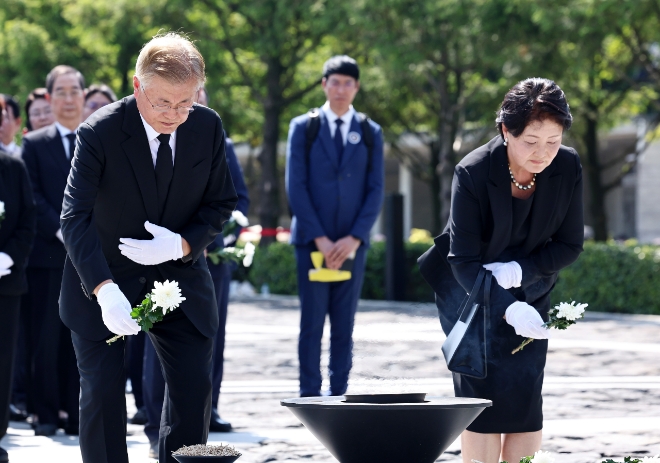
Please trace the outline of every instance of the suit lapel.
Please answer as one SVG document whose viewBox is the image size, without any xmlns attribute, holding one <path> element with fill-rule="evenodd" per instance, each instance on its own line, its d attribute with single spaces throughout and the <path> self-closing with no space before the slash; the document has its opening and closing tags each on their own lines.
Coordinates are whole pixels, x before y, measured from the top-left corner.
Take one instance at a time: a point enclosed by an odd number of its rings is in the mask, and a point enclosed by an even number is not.
<svg viewBox="0 0 660 463">
<path fill-rule="evenodd" d="M 173 176 L 169 188 L 164 210 L 163 209 L 161 222 L 164 223 L 169 211 L 178 212 L 175 208 L 171 207 L 171 203 L 177 199 L 186 195 L 186 187 L 190 179 L 190 173 L 193 165 L 198 159 L 192 155 L 197 138 L 196 133 L 196 127 L 190 116 L 188 120 L 177 128 Z"/>
<path fill-rule="evenodd" d="M 149 221 L 155 224 L 159 224 L 159 215 L 157 189 L 154 166 L 152 157 L 145 130 L 138 111 L 136 102 L 133 96 L 127 99 L 124 121 L 122 129 L 131 136 L 122 143 L 122 147 L 131 165 L 140 189 L 142 197 Z"/>
<path fill-rule="evenodd" d="M 336 150 L 330 133 L 329 124 L 324 111 L 320 109 L 319 114 L 321 125 L 320 124 L 319 136 L 322 145 L 326 154 L 331 162 L 335 168 L 338 168 L 338 160 Z"/>
<path fill-rule="evenodd" d="M 363 135 L 360 124 L 357 118 L 357 113 L 351 118 L 351 125 L 348 133 L 355 132 L 359 134 L 361 138 L 357 143 L 353 143 L 350 141 L 350 137 L 348 137 L 345 145 L 343 154 L 341 167 L 345 166 L 355 154 L 360 144 Z"/>
<path fill-rule="evenodd" d="M 512 199 L 510 181 L 508 173 L 508 162 L 505 148 L 500 137 L 491 148 L 489 180 L 487 184 L 488 193 L 491 206 L 491 212 L 493 215 L 493 233 L 484 258 L 486 262 L 492 262 L 508 246 L 511 237 L 512 223 Z"/>
<path fill-rule="evenodd" d="M 553 161 L 544 171 L 537 175 L 535 195 L 532 206 L 530 227 L 523 248 L 526 254 L 530 254 L 543 238 L 545 230 L 549 224 L 555 208 L 558 194 L 561 188 L 562 176 L 559 174 L 554 175 L 555 165 Z"/>
<path fill-rule="evenodd" d="M 71 165 L 71 161 L 67 158 L 62 139 L 56 125 L 52 124 L 50 127 L 49 139 L 50 137 L 49 148 L 55 162 L 68 179 L 68 177 Z"/>
</svg>

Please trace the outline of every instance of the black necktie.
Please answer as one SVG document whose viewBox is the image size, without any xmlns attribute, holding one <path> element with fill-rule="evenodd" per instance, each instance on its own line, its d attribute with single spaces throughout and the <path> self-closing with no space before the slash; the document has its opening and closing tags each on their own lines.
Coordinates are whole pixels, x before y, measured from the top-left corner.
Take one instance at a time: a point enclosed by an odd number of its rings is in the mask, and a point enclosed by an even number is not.
<svg viewBox="0 0 660 463">
<path fill-rule="evenodd" d="M 170 138 L 170 134 L 161 134 L 157 137 L 160 142 L 157 153 L 157 157 L 155 170 L 159 205 L 159 209 L 162 215 L 169 187 L 173 174 L 173 165 L 172 150 L 169 143 Z"/>
<path fill-rule="evenodd" d="M 341 131 L 341 126 L 344 121 L 338 118 L 335 122 L 336 122 L 336 128 L 334 136 L 334 142 L 337 154 L 338 164 L 341 165 L 344 148 L 343 139 Z"/>
<path fill-rule="evenodd" d="M 68 140 L 69 145 L 69 149 L 67 159 L 72 159 L 74 152 L 75 147 L 76 135 L 75 133 L 70 133 L 65 136 Z"/>
</svg>

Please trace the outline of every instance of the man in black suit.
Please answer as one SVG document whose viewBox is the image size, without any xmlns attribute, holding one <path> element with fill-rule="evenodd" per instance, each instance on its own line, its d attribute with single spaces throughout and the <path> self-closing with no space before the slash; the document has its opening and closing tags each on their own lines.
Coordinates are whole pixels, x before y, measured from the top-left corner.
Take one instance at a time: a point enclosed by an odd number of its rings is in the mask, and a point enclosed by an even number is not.
<svg viewBox="0 0 660 463">
<path fill-rule="evenodd" d="M 152 39 L 141 51 L 137 61 L 133 95 L 100 109 L 81 125 L 62 210 L 61 223 L 67 255 L 60 299 L 60 315 L 71 331 L 81 376 L 80 418 L 80 445 L 84 463 L 127 463 L 125 401 L 124 338 L 109 345 L 104 342 L 113 335 L 135 335 L 140 329 L 129 313 L 154 286 L 154 282 L 177 281 L 185 301 L 148 332 L 160 360 L 166 385 L 159 441 L 159 462 L 175 463 L 171 453 L 184 445 L 204 444 L 207 440 L 211 405 L 211 368 L 213 337 L 219 325 L 213 283 L 203 254 L 229 217 L 237 201 L 225 158 L 225 139 L 222 123 L 216 112 L 192 102 L 205 79 L 203 57 L 189 40 L 173 32 Z"/>
<path fill-rule="evenodd" d="M 25 275 L 25 269 L 35 233 L 35 209 L 28 177 L 23 164 L 20 160 L 12 157 L 0 148 L 0 320 L 0 441 L 6 434 L 8 424 L 14 354 L 18 333 L 20 302 L 20 297 L 27 289 L 27 281 Z M 0 463 L 9 462 L 7 451 L 0 446 Z M 0 95 L 0 121 L 2 121 L 3 100 Z"/>
<path fill-rule="evenodd" d="M 39 418 L 34 434 L 47 436 L 54 435 L 58 428 L 59 410 L 64 410 L 70 415 L 64 430 L 69 434 L 78 434 L 78 408 L 79 380 L 69 332 L 59 319 L 58 310 L 58 301 L 66 252 L 63 245 L 59 219 L 68 174 L 70 169 L 77 128 L 81 121 L 84 102 L 84 79 L 80 72 L 69 66 L 61 65 L 55 67 L 47 76 L 46 84 L 50 103 L 56 122 L 26 135 L 23 140 L 23 156 L 30 178 L 37 210 L 37 233 L 27 269 L 29 292 L 24 299 L 24 310 L 28 311 L 29 327 L 26 327 L 30 377 L 32 410 Z"/>
</svg>

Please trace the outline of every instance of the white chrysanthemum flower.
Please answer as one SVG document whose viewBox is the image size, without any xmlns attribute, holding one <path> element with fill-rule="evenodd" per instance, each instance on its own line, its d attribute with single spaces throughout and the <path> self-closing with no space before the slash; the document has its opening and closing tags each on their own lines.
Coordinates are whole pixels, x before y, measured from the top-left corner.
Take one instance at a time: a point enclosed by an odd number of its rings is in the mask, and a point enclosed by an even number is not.
<svg viewBox="0 0 660 463">
<path fill-rule="evenodd" d="M 653 457 L 643 457 L 641 460 L 642 463 L 660 463 L 660 456 L 658 455 L 657 455 Z"/>
<path fill-rule="evenodd" d="M 243 265 L 246 267 L 250 267 L 253 261 L 254 256 L 256 248 L 254 244 L 250 242 L 246 243 L 246 244 L 244 248 L 245 254 L 243 261 Z"/>
<path fill-rule="evenodd" d="M 570 303 L 563 302 L 557 305 L 556 308 L 557 309 L 556 316 L 559 318 L 563 318 L 567 320 L 574 321 L 582 317 L 588 304 L 578 304 L 574 301 Z"/>
<path fill-rule="evenodd" d="M 152 299 L 155 307 L 153 308 L 160 307 L 163 311 L 163 315 L 172 310 L 179 307 L 179 305 L 187 299 L 181 296 L 181 292 L 177 282 L 167 280 L 163 283 L 155 282 L 152 294 Z"/>
<path fill-rule="evenodd" d="M 5 203 L 2 201 L 0 201 L 0 215 L 3 215 L 5 212 Z"/>
<path fill-rule="evenodd" d="M 246 227 L 250 224 L 248 220 L 243 213 L 237 210 L 236 210 L 232 212 L 232 217 L 240 227 Z"/>
<path fill-rule="evenodd" d="M 531 463 L 554 463 L 555 459 L 553 458 L 549 452 L 541 451 L 537 451 L 531 460 Z"/>
</svg>

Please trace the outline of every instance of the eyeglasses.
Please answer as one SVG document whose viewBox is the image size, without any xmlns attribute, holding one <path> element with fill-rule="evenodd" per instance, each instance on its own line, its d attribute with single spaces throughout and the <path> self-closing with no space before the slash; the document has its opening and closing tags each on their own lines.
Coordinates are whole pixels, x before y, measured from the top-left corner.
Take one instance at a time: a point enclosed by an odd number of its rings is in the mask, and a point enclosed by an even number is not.
<svg viewBox="0 0 660 463">
<path fill-rule="evenodd" d="M 29 117 L 35 117 L 35 118 L 43 116 L 48 116 L 52 114 L 52 111 L 50 107 L 48 107 L 41 110 L 31 110 L 29 113 Z"/>
<path fill-rule="evenodd" d="M 355 88 L 357 84 L 358 83 L 354 80 L 348 80 L 342 83 L 341 81 L 333 79 L 327 81 L 327 85 L 332 88 L 337 88 L 342 87 L 349 90 Z"/>
<path fill-rule="evenodd" d="M 56 90 L 53 94 L 54 97 L 64 99 L 68 97 L 75 98 L 79 97 L 83 95 L 83 91 L 80 89 L 74 89 L 69 91 L 61 90 Z"/>
<path fill-rule="evenodd" d="M 158 112 L 163 113 L 167 112 L 173 108 L 178 114 L 183 115 L 188 114 L 194 111 L 193 105 L 189 106 L 183 106 L 173 107 L 169 105 L 154 105 L 150 100 L 146 94 L 144 87 L 140 85 L 142 92 L 149 103 L 152 107 L 152 109 Z"/>
<path fill-rule="evenodd" d="M 95 111 L 109 104 L 110 103 L 102 103 L 91 101 L 85 104 L 87 108 Z"/>
</svg>

